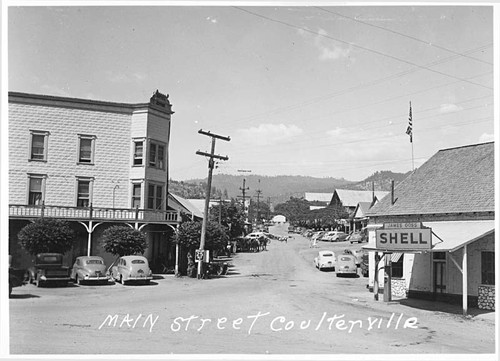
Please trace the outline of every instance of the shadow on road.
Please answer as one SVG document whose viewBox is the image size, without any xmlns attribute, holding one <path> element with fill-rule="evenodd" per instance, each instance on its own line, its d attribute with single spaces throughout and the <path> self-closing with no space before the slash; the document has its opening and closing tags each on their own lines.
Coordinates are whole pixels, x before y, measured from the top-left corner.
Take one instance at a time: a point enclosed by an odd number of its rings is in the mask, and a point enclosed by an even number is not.
<svg viewBox="0 0 500 361">
<path fill-rule="evenodd" d="M 451 304 L 443 302 L 431 301 L 419 299 L 409 298 L 405 298 L 397 301 L 400 304 L 408 307 L 415 308 L 423 310 L 440 312 L 444 312 L 452 314 L 461 315 L 463 314 L 463 310 L 461 305 Z M 494 311 L 475 308 L 469 308 L 467 312 L 469 317 L 475 317 L 481 315 L 492 313 L 494 314 Z"/>
<path fill-rule="evenodd" d="M 40 296 L 32 294 L 14 294 L 14 293 L 10 295 L 9 298 L 14 299 L 21 299 L 36 298 L 40 298 Z"/>
</svg>

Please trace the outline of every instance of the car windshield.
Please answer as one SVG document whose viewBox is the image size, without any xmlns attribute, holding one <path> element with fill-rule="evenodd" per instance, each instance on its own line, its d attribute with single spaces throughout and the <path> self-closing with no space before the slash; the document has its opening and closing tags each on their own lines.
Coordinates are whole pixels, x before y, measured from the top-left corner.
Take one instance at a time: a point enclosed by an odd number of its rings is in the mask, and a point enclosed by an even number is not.
<svg viewBox="0 0 500 361">
<path fill-rule="evenodd" d="M 321 256 L 325 257 L 333 257 L 333 254 L 329 253 L 326 253 Z"/>
<path fill-rule="evenodd" d="M 134 264 L 145 264 L 145 261 L 144 260 L 136 259 L 137 260 L 132 260 L 131 263 Z"/>
<path fill-rule="evenodd" d="M 341 257 L 341 261 L 351 261 L 352 259 L 353 258 L 347 257 Z"/>
<path fill-rule="evenodd" d="M 86 264 L 103 264 L 103 262 L 101 260 L 97 259 L 91 259 L 93 260 L 88 260 L 87 259 Z"/>
</svg>

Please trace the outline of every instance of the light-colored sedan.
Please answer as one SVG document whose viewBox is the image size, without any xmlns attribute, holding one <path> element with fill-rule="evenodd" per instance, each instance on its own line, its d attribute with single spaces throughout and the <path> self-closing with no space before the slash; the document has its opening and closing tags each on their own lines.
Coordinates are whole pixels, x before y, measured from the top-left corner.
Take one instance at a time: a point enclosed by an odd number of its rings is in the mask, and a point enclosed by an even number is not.
<svg viewBox="0 0 500 361">
<path fill-rule="evenodd" d="M 330 251 L 318 251 L 318 256 L 314 258 L 314 263 L 315 265 L 320 271 L 326 269 L 335 270 L 336 261 L 336 257 L 334 252 Z"/>
<path fill-rule="evenodd" d="M 117 259 L 110 268 L 109 272 L 111 278 L 123 284 L 128 282 L 135 281 L 147 284 L 153 279 L 152 272 L 149 266 L 148 261 L 145 257 L 137 255 L 131 256 L 123 256 Z"/>
<path fill-rule="evenodd" d="M 348 238 L 348 234 L 345 233 L 341 231 L 335 231 L 331 232 L 331 236 L 330 234 L 328 240 L 332 242 L 340 242 L 344 241 Z"/>
<path fill-rule="evenodd" d="M 71 270 L 70 277 L 74 282 L 80 285 L 84 282 L 108 283 L 108 277 L 106 274 L 106 266 L 102 257 L 96 256 L 81 256 L 76 258 L 75 262 Z"/>
<path fill-rule="evenodd" d="M 336 275 L 339 276 L 340 274 L 345 275 L 352 275 L 357 276 L 357 272 L 356 257 L 352 255 L 347 254 L 343 254 L 339 256 L 337 260 Z"/>
</svg>

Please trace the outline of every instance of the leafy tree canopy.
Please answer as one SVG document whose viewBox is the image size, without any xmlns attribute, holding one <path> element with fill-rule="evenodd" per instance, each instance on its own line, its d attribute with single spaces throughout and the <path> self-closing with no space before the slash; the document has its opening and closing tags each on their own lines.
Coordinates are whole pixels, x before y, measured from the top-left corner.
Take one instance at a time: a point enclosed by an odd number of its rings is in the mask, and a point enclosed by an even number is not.
<svg viewBox="0 0 500 361">
<path fill-rule="evenodd" d="M 297 222 L 301 220 L 306 219 L 309 212 L 309 202 L 303 198 L 299 198 L 291 197 L 287 202 L 280 204 L 276 205 L 274 211 L 275 214 L 280 214 L 286 217 L 287 220 L 291 222 Z"/>
<path fill-rule="evenodd" d="M 145 235 L 139 231 L 126 226 L 111 226 L 103 232 L 102 241 L 102 245 L 107 252 L 117 256 L 133 255 L 138 254 L 143 254 L 147 247 L 147 243 Z"/>
<path fill-rule="evenodd" d="M 64 254 L 70 250 L 73 244 L 74 232 L 67 221 L 57 219 L 45 218 L 40 218 L 22 228 L 18 234 L 18 239 L 20 244 L 29 254 L 34 255 L 41 253 L 51 252 Z"/>
<path fill-rule="evenodd" d="M 218 223 L 221 219 L 221 224 L 225 227 L 228 235 L 231 239 L 233 239 L 242 235 L 244 231 L 245 214 L 242 205 L 238 203 L 234 199 L 229 203 L 223 202 L 219 204 L 214 206 L 210 209 L 210 221 Z"/>
<path fill-rule="evenodd" d="M 189 222 L 185 222 L 181 224 L 175 239 L 177 243 L 190 249 L 198 249 L 200 245 L 202 222 L 191 221 Z M 210 250 L 222 249 L 226 246 L 228 239 L 227 233 L 224 227 L 213 221 L 208 221 L 205 236 L 205 249 Z"/>
</svg>

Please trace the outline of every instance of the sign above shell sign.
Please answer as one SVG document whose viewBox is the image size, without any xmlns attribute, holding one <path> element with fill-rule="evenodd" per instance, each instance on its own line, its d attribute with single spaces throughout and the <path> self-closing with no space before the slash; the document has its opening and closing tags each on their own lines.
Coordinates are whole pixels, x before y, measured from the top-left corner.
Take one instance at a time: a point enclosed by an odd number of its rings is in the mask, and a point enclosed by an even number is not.
<svg viewBox="0 0 500 361">
<path fill-rule="evenodd" d="M 405 223 L 388 223 L 384 224 L 383 228 L 376 230 L 376 248 L 380 250 L 393 251 L 415 251 L 419 252 L 424 251 L 430 251 L 432 244 L 432 232 L 431 228 L 423 227 L 420 222 L 407 222 Z"/>
</svg>

